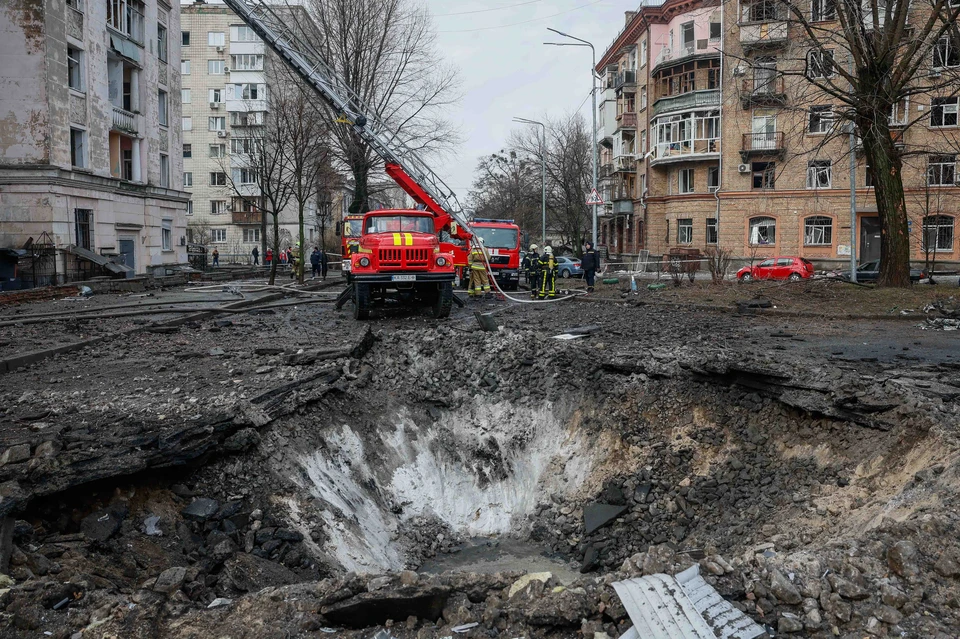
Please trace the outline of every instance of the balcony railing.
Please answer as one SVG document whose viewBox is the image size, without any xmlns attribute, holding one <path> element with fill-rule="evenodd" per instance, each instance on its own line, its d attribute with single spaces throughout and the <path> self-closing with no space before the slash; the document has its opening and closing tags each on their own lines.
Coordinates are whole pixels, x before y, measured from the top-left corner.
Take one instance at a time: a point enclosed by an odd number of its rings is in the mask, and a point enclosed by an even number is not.
<svg viewBox="0 0 960 639">
<path fill-rule="evenodd" d="M 600 166 L 599 175 L 600 178 L 607 177 L 614 173 L 614 165 L 611 163 L 605 163 Z"/>
<path fill-rule="evenodd" d="M 613 214 L 618 215 L 632 215 L 634 211 L 634 204 L 632 200 L 617 200 L 613 202 Z"/>
<path fill-rule="evenodd" d="M 780 105 L 786 102 L 786 96 L 784 86 L 784 81 L 782 77 L 765 78 L 743 79 L 741 87 L 741 101 L 744 109 L 755 105 Z"/>
<path fill-rule="evenodd" d="M 625 112 L 618 115 L 618 129 L 629 128 L 635 129 L 637 126 L 637 114 L 632 112 Z"/>
<path fill-rule="evenodd" d="M 693 156 L 706 156 L 720 153 L 720 138 L 697 139 L 657 143 L 652 147 L 651 164 L 680 161 L 697 158 Z"/>
<path fill-rule="evenodd" d="M 262 213 L 259 211 L 248 211 L 236 210 L 231 212 L 232 220 L 232 224 L 260 224 L 262 220 Z"/>
<path fill-rule="evenodd" d="M 740 38 L 741 46 L 746 50 L 764 47 L 781 45 L 787 43 L 788 33 L 788 25 L 786 21 L 768 21 L 766 22 L 740 25 Z"/>
<path fill-rule="evenodd" d="M 662 97 L 657 100 L 654 105 L 653 110 L 654 115 L 671 111 L 695 109 L 696 108 L 718 106 L 720 103 L 720 91 L 717 89 L 694 91 L 673 96 Z"/>
<path fill-rule="evenodd" d="M 742 139 L 741 159 L 746 163 L 751 156 L 756 156 L 775 155 L 782 156 L 784 151 L 784 132 L 780 131 L 763 132 L 743 134 Z"/>
<path fill-rule="evenodd" d="M 134 134 L 138 133 L 136 121 L 136 115 L 117 106 L 112 106 L 112 129 Z"/>
<path fill-rule="evenodd" d="M 614 162 L 615 171 L 620 172 L 631 172 L 636 170 L 636 166 L 637 160 L 635 156 L 628 156 L 618 156 Z"/>
<path fill-rule="evenodd" d="M 615 82 L 615 88 L 619 89 L 627 85 L 634 85 L 636 82 L 636 71 L 632 70 L 626 70 L 617 74 Z"/>
</svg>

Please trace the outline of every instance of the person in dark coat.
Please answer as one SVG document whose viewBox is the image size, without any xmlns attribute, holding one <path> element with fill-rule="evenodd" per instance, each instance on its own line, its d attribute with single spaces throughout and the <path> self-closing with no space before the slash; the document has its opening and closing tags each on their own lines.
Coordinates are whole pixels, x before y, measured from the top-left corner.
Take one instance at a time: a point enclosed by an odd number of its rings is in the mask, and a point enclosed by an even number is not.
<svg viewBox="0 0 960 639">
<path fill-rule="evenodd" d="M 319 251 L 321 272 L 321 277 L 325 280 L 328 270 L 328 258 L 325 250 L 321 247 Z"/>
<path fill-rule="evenodd" d="M 531 244 L 528 252 L 525 257 L 525 272 L 527 281 L 530 288 L 532 298 L 537 299 L 539 290 L 540 262 L 540 257 L 537 244 Z"/>
<path fill-rule="evenodd" d="M 319 273 L 320 267 L 320 254 L 316 246 L 314 248 L 310 256 L 310 260 L 312 269 L 312 277 L 317 277 Z"/>
<path fill-rule="evenodd" d="M 217 248 L 214 248 L 213 252 L 212 253 L 213 262 L 213 266 L 219 266 L 219 252 Z"/>
<path fill-rule="evenodd" d="M 600 258 L 591 241 L 587 243 L 581 259 L 581 267 L 584 272 L 584 276 L 586 280 L 588 293 L 593 292 L 596 272 L 600 269 Z"/>
<path fill-rule="evenodd" d="M 252 250 L 253 264 L 254 266 L 259 265 L 259 251 L 258 247 L 254 246 Z"/>
</svg>

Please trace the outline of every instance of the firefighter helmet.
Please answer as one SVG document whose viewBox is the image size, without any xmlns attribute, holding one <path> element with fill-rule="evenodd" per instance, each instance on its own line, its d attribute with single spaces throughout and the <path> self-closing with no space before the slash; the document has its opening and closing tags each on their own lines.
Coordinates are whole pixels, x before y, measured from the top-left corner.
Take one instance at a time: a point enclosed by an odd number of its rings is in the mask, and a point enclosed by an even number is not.
<svg viewBox="0 0 960 639">
<path fill-rule="evenodd" d="M 548 255 L 552 255 L 553 254 L 553 250 L 551 246 L 548 245 L 544 247 L 544 253 Z"/>
<path fill-rule="evenodd" d="M 538 245 L 534 244 L 531 244 L 529 248 L 530 251 L 535 251 L 538 249 Z"/>
</svg>

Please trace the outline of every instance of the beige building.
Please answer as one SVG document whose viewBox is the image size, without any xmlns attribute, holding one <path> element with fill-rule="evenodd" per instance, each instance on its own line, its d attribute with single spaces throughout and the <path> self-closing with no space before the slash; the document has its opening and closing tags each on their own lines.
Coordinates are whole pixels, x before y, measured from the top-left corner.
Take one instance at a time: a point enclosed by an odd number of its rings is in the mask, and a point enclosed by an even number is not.
<svg viewBox="0 0 960 639">
<path fill-rule="evenodd" d="M 812 53 L 797 27 L 788 25 L 780 5 L 769 0 L 728 3 L 706 0 L 655 0 L 626 15 L 625 26 L 598 63 L 597 72 L 605 79 L 600 110 L 600 176 L 606 203 L 601 220 L 601 243 L 613 255 L 629 259 L 645 250 L 655 257 L 677 248 L 708 249 L 719 245 L 741 258 L 754 259 L 781 254 L 806 256 L 824 267 L 847 262 L 852 251 L 848 136 L 836 134 L 834 111 L 840 107 L 812 89 L 801 73 L 828 73 L 830 67 Z M 960 259 L 960 247 L 955 234 L 960 192 L 957 183 L 956 99 L 919 95 L 895 108 L 889 119 L 899 143 L 916 154 L 905 157 L 904 179 L 913 260 L 921 261 L 931 253 L 942 266 Z M 879 258 L 880 227 L 869 171 L 861 152 L 855 152 L 856 255 L 860 263 Z M 811 1 L 811 18 L 828 27 L 835 20 L 830 3 Z M 937 72 L 937 66 L 960 66 L 960 55 L 943 53 L 923 71 Z"/>
<path fill-rule="evenodd" d="M 187 261 L 185 218 L 187 195 L 181 191 L 180 73 L 179 10 L 157 0 L 31 0 L 0 5 L 0 160 L 0 248 L 31 249 L 21 260 L 21 273 L 29 286 L 68 281 L 101 274 L 102 255 L 126 264 L 136 273 L 162 274 Z M 39 245 L 45 247 L 47 259 L 35 270 L 28 254 Z"/>
</svg>

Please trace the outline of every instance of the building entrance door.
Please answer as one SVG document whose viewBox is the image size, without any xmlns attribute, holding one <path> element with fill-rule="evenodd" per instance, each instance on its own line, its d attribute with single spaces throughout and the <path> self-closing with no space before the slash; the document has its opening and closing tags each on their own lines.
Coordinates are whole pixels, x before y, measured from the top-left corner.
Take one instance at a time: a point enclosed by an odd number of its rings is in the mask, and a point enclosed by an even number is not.
<svg viewBox="0 0 960 639">
<path fill-rule="evenodd" d="M 860 248 L 858 264 L 879 260 L 881 256 L 881 230 L 879 217 L 862 217 L 860 220 Z"/>
<path fill-rule="evenodd" d="M 130 267 L 136 271 L 135 258 L 135 241 L 132 239 L 119 239 L 118 243 L 119 245 L 120 262 Z"/>
</svg>

